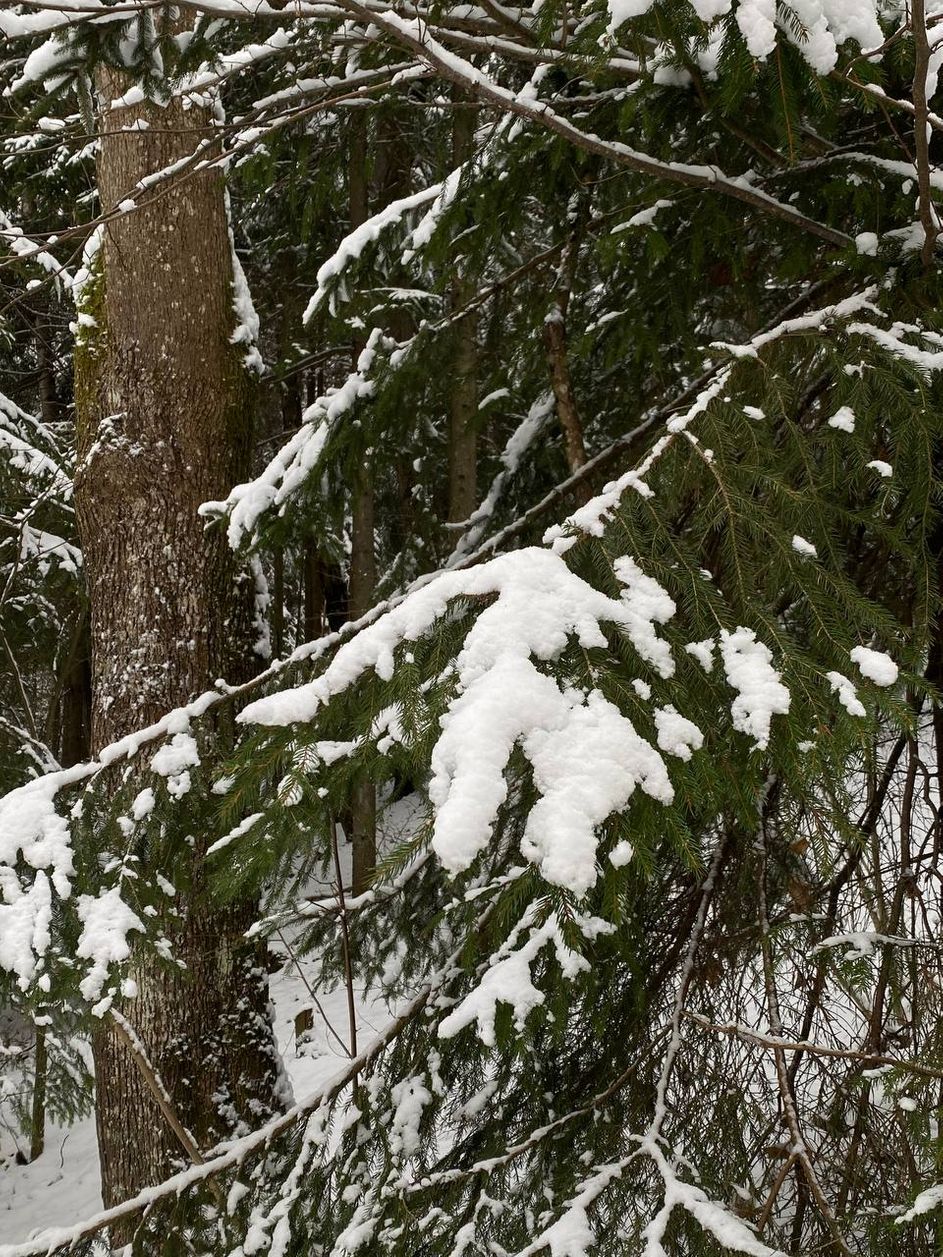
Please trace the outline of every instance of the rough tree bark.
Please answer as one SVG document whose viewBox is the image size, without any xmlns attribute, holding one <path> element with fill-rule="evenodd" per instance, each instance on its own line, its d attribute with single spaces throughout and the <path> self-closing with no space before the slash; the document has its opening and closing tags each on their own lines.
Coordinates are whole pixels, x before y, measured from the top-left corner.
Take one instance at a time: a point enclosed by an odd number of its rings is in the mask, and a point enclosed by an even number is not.
<svg viewBox="0 0 943 1257">
<path fill-rule="evenodd" d="M 448 448 L 449 484 L 448 519 L 450 523 L 461 523 L 469 519 L 477 507 L 477 430 L 478 378 L 477 313 L 472 310 L 457 320 L 454 327 L 453 380 L 450 387 L 449 433 Z M 456 90 L 453 111 L 452 136 L 452 159 L 455 166 L 468 161 L 473 154 L 478 108 L 464 93 Z M 470 276 L 457 272 L 452 282 L 451 303 L 453 312 L 461 309 L 475 296 L 475 284 Z"/>
<path fill-rule="evenodd" d="M 76 368 L 78 447 L 76 507 L 84 548 L 90 604 L 93 751 L 206 690 L 221 675 L 237 682 L 252 672 L 252 596 L 218 528 L 207 531 L 196 510 L 203 501 L 224 498 L 232 484 L 245 479 L 251 447 L 252 390 L 239 349 L 229 342 L 235 327 L 232 256 L 221 173 L 210 169 L 182 174 L 144 194 L 133 191 L 140 180 L 179 161 L 213 135 L 209 112 L 176 104 L 109 108 L 128 86 L 122 76 L 109 71 L 97 83 L 102 106 L 98 181 L 102 208 L 109 210 L 132 195 L 139 207 L 109 222 L 83 304 Z M 276 1059 L 268 1014 L 265 964 L 241 936 L 253 914 L 251 903 L 217 907 L 207 893 L 203 861 L 206 840 L 197 835 L 186 868 L 179 869 L 181 921 L 173 941 L 183 972 L 139 954 L 134 965 L 139 996 L 123 1008 L 170 1093 L 174 1107 L 201 1147 L 216 1140 L 241 1120 L 254 1125 L 276 1104 Z M 93 1044 L 97 1082 L 97 1114 L 104 1203 L 107 1207 L 164 1177 L 180 1153 L 123 1041 L 105 1025 Z"/>
</svg>

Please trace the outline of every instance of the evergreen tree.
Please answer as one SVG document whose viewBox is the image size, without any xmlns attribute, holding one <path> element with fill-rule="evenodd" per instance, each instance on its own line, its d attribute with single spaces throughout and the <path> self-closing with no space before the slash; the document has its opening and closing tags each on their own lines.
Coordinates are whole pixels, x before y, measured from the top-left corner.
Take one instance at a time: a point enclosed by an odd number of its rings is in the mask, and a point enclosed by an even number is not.
<svg viewBox="0 0 943 1257">
<path fill-rule="evenodd" d="M 106 236 L 171 199 L 175 179 L 225 167 L 271 366 L 262 403 L 270 428 L 253 475 L 200 506 L 211 533 L 271 577 L 281 658 L 257 677 L 166 700 L 83 768 L 38 775 L 0 801 L 0 958 L 30 1005 L 55 1000 L 86 1024 L 130 996 L 128 955 L 178 956 L 171 892 L 185 831 L 201 834 L 196 867 L 222 907 L 262 900 L 250 936 L 284 935 L 317 981 L 388 1002 L 390 1020 L 365 1044 L 349 1024 L 348 1063 L 331 1085 L 200 1158 L 200 1163 L 72 1233 L 16 1252 L 96 1246 L 106 1225 L 137 1252 L 464 1254 L 934 1253 L 939 1249 L 940 887 L 940 366 L 935 5 L 682 0 L 523 8 L 326 3 L 284 8 L 206 0 L 164 28 L 147 6 L 13 7 L 0 28 L 29 47 L 16 90 L 87 94 L 90 76 L 124 75 L 144 120 L 177 118 L 190 137 L 146 186 L 116 188 L 96 210 Z M 407 792 L 419 818 L 382 848 L 368 888 L 343 886 L 340 830 L 363 834 L 365 786 L 377 799 L 381 835 Z M 240 731 L 224 763 L 201 749 L 225 726 Z M 224 99 L 210 138 L 185 114 Z M 347 570 L 346 609 L 327 591 Z"/>
</svg>

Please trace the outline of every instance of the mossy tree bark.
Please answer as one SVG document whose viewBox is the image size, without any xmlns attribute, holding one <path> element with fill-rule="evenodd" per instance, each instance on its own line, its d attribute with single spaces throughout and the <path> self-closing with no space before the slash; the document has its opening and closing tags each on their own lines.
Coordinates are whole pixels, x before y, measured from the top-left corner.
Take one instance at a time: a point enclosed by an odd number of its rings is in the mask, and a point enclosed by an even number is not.
<svg viewBox="0 0 943 1257">
<path fill-rule="evenodd" d="M 218 169 L 183 170 L 144 193 L 135 190 L 142 179 L 177 163 L 214 135 L 210 112 L 173 103 L 110 107 L 128 86 L 122 75 L 104 70 L 97 84 L 102 105 L 98 184 L 104 211 L 133 196 L 138 207 L 108 222 L 86 297 L 76 357 L 78 452 L 76 503 L 89 589 L 92 674 L 92 744 L 95 751 L 209 688 L 220 675 L 237 682 L 252 673 L 252 593 L 219 529 L 207 530 L 197 508 L 247 477 L 251 445 L 253 387 L 234 344 L 233 265 L 222 175 Z M 183 970 L 160 964 L 142 952 L 135 962 L 138 996 L 123 1008 L 167 1088 L 176 1111 L 201 1147 L 213 1142 L 241 1122 L 256 1124 L 276 1103 L 276 1058 L 267 1007 L 267 977 L 261 956 L 242 936 L 253 915 L 253 904 L 219 905 L 209 894 L 204 866 L 206 838 L 196 834 L 175 877 L 181 918 L 172 939 Z M 106 1026 L 94 1038 L 98 1126 L 104 1204 L 110 1206 L 169 1174 L 181 1147 L 163 1121 L 126 1045 Z"/>
</svg>

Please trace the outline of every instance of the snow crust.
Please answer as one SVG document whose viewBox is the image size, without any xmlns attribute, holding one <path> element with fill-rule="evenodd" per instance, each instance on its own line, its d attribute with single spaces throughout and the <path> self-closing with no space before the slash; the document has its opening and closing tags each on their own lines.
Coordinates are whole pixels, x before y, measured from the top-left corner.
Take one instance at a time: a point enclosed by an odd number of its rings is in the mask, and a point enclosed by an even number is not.
<svg viewBox="0 0 943 1257">
<path fill-rule="evenodd" d="M 654 717 L 657 733 L 657 743 L 662 750 L 685 761 L 690 761 L 693 751 L 698 750 L 703 746 L 704 736 L 701 730 L 692 722 L 678 713 L 674 707 L 670 705 L 656 710 Z"/>
<path fill-rule="evenodd" d="M 788 8 L 777 9 L 776 0 L 691 0 L 691 6 L 702 21 L 708 24 L 731 14 L 751 56 L 760 61 L 766 60 L 775 50 L 777 38 L 787 38 L 817 73 L 825 75 L 835 68 L 839 47 L 849 39 L 857 41 L 862 48 L 872 49 L 880 46 L 884 38 L 877 15 L 885 9 L 874 0 L 792 0 Z M 624 22 L 643 15 L 652 7 L 654 0 L 608 0 L 609 32 L 614 32 Z M 802 22 L 801 37 L 790 22 L 791 12 Z"/>
<path fill-rule="evenodd" d="M 608 596 L 582 580 L 551 550 L 534 547 L 499 556 L 471 569 L 438 573 L 339 648 L 321 675 L 313 681 L 251 702 L 239 716 L 240 722 L 273 726 L 310 722 L 324 705 L 372 670 L 383 680 L 394 676 L 396 652 L 432 631 L 457 597 L 492 599 L 476 617 L 454 662 L 454 695 L 440 721 L 440 732 L 432 752 L 429 796 L 434 810 L 432 850 L 452 874 L 466 870 L 489 843 L 508 790 L 508 767 L 516 747 L 530 765 L 538 797 L 528 816 L 520 849 L 546 880 L 582 896 L 598 878 L 598 829 L 609 816 L 623 810 L 637 789 L 668 805 L 675 796 L 662 752 L 687 761 L 704 743 L 703 731 L 669 704 L 654 711 L 657 747 L 602 693 L 565 684 L 540 667 L 557 659 L 573 639 L 585 649 L 608 648 L 605 625 L 623 632 L 641 662 L 666 679 L 676 670 L 669 644 L 657 631 L 676 614 L 672 597 L 628 555 L 612 564 L 623 589 L 620 599 Z M 772 664 L 772 654 L 748 627 L 720 634 L 725 675 L 736 693 L 731 709 L 734 727 L 751 735 L 759 748 L 767 745 L 772 716 L 789 710 L 789 693 Z M 712 641 L 688 645 L 706 668 L 712 663 Z M 640 697 L 649 693 L 648 682 L 634 678 Z"/>
<path fill-rule="evenodd" d="M 887 653 L 860 646 L 856 646 L 850 652 L 851 661 L 856 663 L 862 675 L 882 687 L 887 687 L 892 685 L 897 681 L 899 670 L 897 665 Z"/>
<path fill-rule="evenodd" d="M 62 900 L 71 894 L 71 878 L 74 873 L 68 820 L 58 814 L 54 803 L 62 774 L 47 774 L 0 799 L 0 964 L 7 971 L 16 975 L 20 987 L 26 989 L 36 974 L 40 960 L 49 944 L 54 890 Z M 31 881 L 21 880 L 14 869 L 21 857 L 36 871 Z"/>
<path fill-rule="evenodd" d="M 406 215 L 436 200 L 442 191 L 443 183 L 438 183 L 414 193 L 393 201 L 350 232 L 331 256 L 319 268 L 316 279 L 317 286 L 305 309 L 303 321 L 307 323 L 329 298 L 333 289 L 344 274 L 382 234 L 390 226 L 401 221 Z"/>
<path fill-rule="evenodd" d="M 432 1100 L 432 1095 L 420 1077 L 414 1076 L 403 1080 L 394 1085 L 391 1094 L 395 1106 L 390 1133 L 390 1144 L 394 1152 L 404 1157 L 410 1157 L 420 1150 L 420 1138 L 419 1127 L 423 1110 Z"/>
<path fill-rule="evenodd" d="M 771 663 L 772 653 L 764 643 L 758 641 L 754 632 L 742 626 L 731 632 L 722 629 L 720 636 L 720 652 L 726 677 L 731 686 L 739 693 L 732 707 L 733 728 L 753 736 L 756 746 L 760 749 L 766 748 L 769 740 L 772 715 L 789 713 L 790 695 Z"/>
<path fill-rule="evenodd" d="M 858 698 L 856 689 L 849 679 L 837 671 L 832 670 L 826 673 L 826 677 L 837 696 L 839 702 L 849 714 L 858 717 L 866 716 L 866 710 Z"/>
<path fill-rule="evenodd" d="M 132 952 L 128 936 L 133 932 L 144 932 L 144 927 L 140 919 L 124 901 L 118 888 L 114 887 L 97 896 L 80 896 L 77 904 L 79 917 L 83 927 L 76 951 L 77 958 L 91 961 L 89 971 L 80 983 L 80 990 L 84 998 L 90 1002 L 98 1000 L 112 964 L 126 961 Z"/>
<path fill-rule="evenodd" d="M 357 367 L 340 387 L 331 387 L 304 411 L 300 428 L 269 462 L 260 475 L 253 480 L 234 486 L 225 500 L 205 502 L 199 509 L 204 516 L 228 515 L 227 537 L 232 548 L 238 548 L 246 539 L 251 539 L 262 514 L 273 508 L 280 508 L 304 483 L 316 468 L 334 426 L 354 409 L 358 402 L 371 398 L 375 385 L 369 376 L 381 334 L 374 329 L 358 359 Z"/>
<path fill-rule="evenodd" d="M 486 1046 L 494 1046 L 497 1003 L 507 1003 L 513 1010 L 515 1027 L 522 1029 L 529 1013 L 544 1003 L 546 997 L 534 984 L 530 967 L 546 946 L 551 945 L 565 976 L 572 977 L 590 967 L 586 958 L 569 948 L 563 938 L 557 921 L 553 918 L 538 928 L 528 928 L 531 918 L 529 913 L 519 924 L 502 947 L 489 960 L 480 983 L 439 1024 L 437 1032 L 439 1038 L 446 1039 L 453 1037 L 466 1027 L 475 1023 L 478 1036 Z M 516 945 L 526 930 L 528 935 L 522 945 Z M 593 922 L 607 929 L 612 929 L 603 922 Z"/>
<path fill-rule="evenodd" d="M 530 812 L 521 846 L 523 855 L 537 865 L 545 879 L 582 895 L 596 882 L 596 830 L 608 816 L 624 808 L 637 787 L 664 804 L 672 803 L 674 794 L 663 759 L 610 701 L 593 693 L 584 701 L 572 705 L 566 696 L 553 697 L 543 725 L 518 725 L 517 735 L 534 769 L 534 779 L 541 796 Z M 442 837 L 434 848 L 447 868 L 455 857 L 452 838 L 463 803 L 462 793 L 450 791 L 445 803 L 452 810 L 443 817 Z M 457 867 L 466 867 L 466 849 L 458 842 Z M 694 745 L 699 731 L 687 721 L 683 722 L 694 733 Z M 468 846 L 482 844 L 480 831 Z M 538 712 L 525 710 L 521 714 L 525 720 Z M 483 839 L 490 840 L 490 821 Z M 659 728 L 659 745 L 668 750 L 665 745 Z"/>
<path fill-rule="evenodd" d="M 713 669 L 714 661 L 714 653 L 716 645 L 713 639 L 709 638 L 702 641 L 692 642 L 685 645 L 685 652 L 694 658 L 707 673 Z"/>
<path fill-rule="evenodd" d="M 465 870 L 488 844 L 500 808 L 507 796 L 506 772 L 513 749 L 519 747 L 530 764 L 540 797 L 531 812 L 521 849 L 547 880 L 582 894 L 597 881 L 595 829 L 611 814 L 623 808 L 637 788 L 667 804 L 674 795 L 663 758 L 616 707 L 600 694 L 562 686 L 538 666 L 557 659 L 573 638 L 586 649 L 607 647 L 605 623 L 622 630 L 643 660 L 666 677 L 674 670 L 670 650 L 655 629 L 674 614 L 674 602 L 628 555 L 614 565 L 625 587 L 621 600 L 604 595 L 571 572 L 562 558 L 541 547 L 505 554 L 470 570 L 440 573 L 339 649 L 322 675 L 313 682 L 255 701 L 240 714 L 241 722 L 274 725 L 311 720 L 321 706 L 373 668 L 382 679 L 393 675 L 395 649 L 428 633 L 457 596 L 494 598 L 477 616 L 455 661 L 455 696 L 441 720 L 441 733 L 432 754 L 429 794 L 435 811 L 432 848 L 450 872 Z"/>
<path fill-rule="evenodd" d="M 196 741 L 190 733 L 178 732 L 156 752 L 151 761 L 151 767 L 154 772 L 167 779 L 167 788 L 172 797 L 179 798 L 188 792 L 191 786 L 189 768 L 200 765 L 200 756 Z"/>
<path fill-rule="evenodd" d="M 838 430 L 843 431 L 849 434 L 853 433 L 855 429 L 855 416 L 853 410 L 847 406 L 841 406 L 827 422 L 829 427 Z"/>
</svg>

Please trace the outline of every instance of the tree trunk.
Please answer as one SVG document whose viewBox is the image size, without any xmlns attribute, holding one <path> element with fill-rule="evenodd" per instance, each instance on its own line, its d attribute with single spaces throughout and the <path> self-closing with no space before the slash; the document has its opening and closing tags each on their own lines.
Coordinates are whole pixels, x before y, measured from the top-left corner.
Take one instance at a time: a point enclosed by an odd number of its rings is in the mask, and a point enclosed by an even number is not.
<svg viewBox="0 0 943 1257">
<path fill-rule="evenodd" d="M 281 659 L 284 653 L 285 631 L 285 551 L 283 545 L 279 544 L 275 547 L 273 555 L 273 577 L 271 622 L 272 626 L 272 654 L 275 659 Z"/>
<path fill-rule="evenodd" d="M 354 474 L 351 495 L 351 551 L 349 589 L 349 614 L 351 619 L 357 619 L 371 608 L 376 581 L 374 488 L 369 455 L 365 454 Z M 376 863 L 376 791 L 372 781 L 362 777 L 354 787 L 351 799 L 352 889 L 355 896 L 365 890 Z M 352 133 L 348 164 L 348 187 L 351 228 L 361 225 L 368 216 L 367 152 L 366 120 L 360 112 L 351 119 Z M 364 343 L 355 337 L 352 348 L 353 366 L 355 367 Z"/>
<path fill-rule="evenodd" d="M 46 1092 L 48 1059 L 45 1027 L 37 1025 L 35 1030 L 34 1057 L 34 1078 L 33 1091 L 31 1099 L 30 1150 L 29 1158 L 31 1162 L 37 1160 L 44 1150 L 45 1144 Z"/>
<path fill-rule="evenodd" d="M 90 751 L 90 711 L 91 697 L 88 617 L 83 608 L 73 632 L 73 638 L 59 678 L 60 698 L 51 717 L 57 722 L 54 734 L 49 742 L 57 747 L 59 763 L 65 768 L 88 758 Z"/>
<path fill-rule="evenodd" d="M 374 214 L 414 191 L 412 170 L 416 155 L 416 138 L 407 125 L 408 110 L 389 109 L 378 113 L 376 122 L 375 147 L 370 193 Z M 407 448 L 391 450 L 388 445 L 383 454 L 388 480 L 395 482 L 395 497 L 384 518 L 385 540 L 395 554 L 407 551 L 416 543 L 419 528 L 414 492 L 416 480 L 412 451 Z M 415 319 L 408 305 L 395 303 L 384 318 L 384 330 L 397 341 L 405 342 L 416 333 Z M 402 288 L 409 288 L 411 281 L 408 271 L 404 266 L 401 281 Z M 395 272 L 389 277 L 393 283 L 397 282 Z"/>
<path fill-rule="evenodd" d="M 559 265 L 551 308 L 544 322 L 544 339 L 550 377 L 559 421 L 562 429 L 567 466 L 571 475 L 577 472 L 587 461 L 582 422 L 579 413 L 569 367 L 566 319 L 574 280 L 586 206 L 575 201 L 569 206 L 569 215 L 573 225 Z M 577 500 L 584 504 L 591 495 L 587 484 L 577 490 Z"/>
<path fill-rule="evenodd" d="M 33 303 L 23 305 L 23 316 L 32 331 L 36 354 L 36 388 L 39 404 L 39 412 L 44 424 L 53 424 L 61 419 L 61 406 L 56 387 L 55 356 L 52 340 L 53 332 L 50 310 L 51 298 L 47 293 L 45 297 L 37 295 Z"/>
<path fill-rule="evenodd" d="M 477 442 L 478 372 L 477 317 L 475 311 L 469 311 L 454 324 L 453 379 L 450 386 L 449 436 L 448 449 L 449 475 L 448 520 L 453 523 L 461 523 L 469 519 L 477 506 Z M 452 125 L 452 158 L 455 165 L 468 161 L 472 157 L 478 112 L 476 106 L 463 93 L 457 92 Z M 468 274 L 457 274 L 452 283 L 451 302 L 453 311 L 462 309 L 475 295 L 475 284 Z"/>
<path fill-rule="evenodd" d="M 95 751 L 206 690 L 219 675 L 238 682 L 252 672 L 252 585 L 243 579 L 219 529 L 207 531 L 196 510 L 203 501 L 224 498 L 232 484 L 246 479 L 251 447 L 252 390 L 239 350 L 234 346 L 233 267 L 222 177 L 217 169 L 182 173 L 149 194 L 134 190 L 141 179 L 180 160 L 212 134 L 210 114 L 195 107 L 139 105 L 108 109 L 128 86 L 122 75 L 102 71 L 98 85 L 103 108 L 97 178 L 103 210 L 133 196 L 139 207 L 109 223 L 83 303 L 76 357 L 77 461 L 76 502 L 89 590 L 92 675 L 92 746 Z M 264 964 L 241 936 L 255 914 L 251 903 L 217 907 L 207 892 L 203 857 L 207 839 L 195 839 L 190 867 L 174 869 L 182 920 L 171 937 L 182 971 L 139 952 L 133 967 L 139 995 L 123 1009 L 198 1145 L 212 1143 L 243 1121 L 255 1125 L 275 1104 L 276 1073 Z M 123 1040 L 105 1025 L 95 1037 L 96 1102 L 104 1204 L 108 1207 L 167 1176 L 180 1152 Z"/>
</svg>

